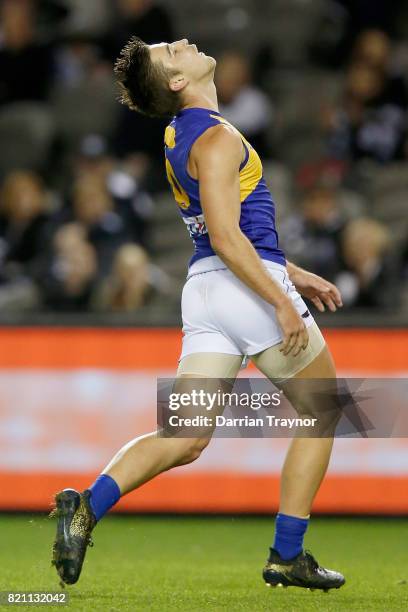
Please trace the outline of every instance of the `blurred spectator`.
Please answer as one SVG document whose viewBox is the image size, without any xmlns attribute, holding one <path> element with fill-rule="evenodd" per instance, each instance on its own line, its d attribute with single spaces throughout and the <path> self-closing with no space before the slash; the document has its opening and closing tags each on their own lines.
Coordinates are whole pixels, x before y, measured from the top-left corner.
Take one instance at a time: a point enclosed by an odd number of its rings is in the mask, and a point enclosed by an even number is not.
<svg viewBox="0 0 408 612">
<path fill-rule="evenodd" d="M 339 109 L 329 109 L 324 118 L 324 122 L 329 134 L 329 152 L 335 157 L 341 159 L 358 160 L 364 158 L 369 158 L 382 163 L 398 160 L 404 158 L 404 144 L 406 136 L 406 110 L 404 97 L 402 93 L 395 95 L 394 88 L 390 86 L 385 73 L 368 64 L 360 63 L 352 63 L 348 71 L 343 101 Z"/>
<path fill-rule="evenodd" d="M 68 89 L 81 84 L 88 78 L 101 68 L 101 57 L 99 48 L 93 39 L 85 34 L 78 34 L 67 37 L 59 48 L 56 61 L 56 80 L 58 84 L 67 87 Z M 103 66 L 107 69 L 107 64 Z"/>
<path fill-rule="evenodd" d="M 0 6 L 1 26 L 0 57 L 0 105 L 25 100 L 45 101 L 48 95 L 52 77 L 52 52 L 49 46 L 41 43 L 36 39 L 35 20 L 35 4 L 30 0 L 4 0 Z"/>
<path fill-rule="evenodd" d="M 4 0 L 0 6 L 0 147 L 4 151 L 7 147 L 7 156 L 3 155 L 0 160 L 0 173 L 2 177 L 17 167 L 29 168 L 38 171 L 44 171 L 54 136 L 54 125 L 51 111 L 47 103 L 53 75 L 53 54 L 51 45 L 40 41 L 36 29 L 36 3 L 31 0 Z"/>
<path fill-rule="evenodd" d="M 52 245 L 52 251 L 41 279 L 40 283 L 43 293 L 44 307 L 57 311 L 71 312 L 88 310 L 97 274 L 97 257 L 94 247 L 87 241 L 85 230 L 79 224 L 71 223 L 62 226 L 55 234 Z"/>
<path fill-rule="evenodd" d="M 116 160 L 109 154 L 106 140 L 100 134 L 88 134 L 81 142 L 77 153 L 73 156 L 72 163 L 72 168 L 74 176 L 78 178 L 91 175 L 95 178 L 97 178 L 103 182 L 107 181 L 110 174 L 114 169 Z"/>
<path fill-rule="evenodd" d="M 32 172 L 16 171 L 8 176 L 4 182 L 1 192 L 0 217 L 0 260 L 2 264 L 1 276 L 9 280 L 18 275 L 32 272 L 32 266 L 42 250 L 45 230 L 50 218 L 49 202 L 41 179 Z"/>
<path fill-rule="evenodd" d="M 384 89 L 382 95 L 382 101 L 389 104 L 393 104 L 405 110 L 407 109 L 408 98 L 404 76 L 400 72 L 392 58 L 392 48 L 391 41 L 387 34 L 379 30 L 365 30 L 359 36 L 356 41 L 353 51 L 353 63 L 360 63 L 373 69 L 378 71 L 383 77 L 384 81 Z"/>
<path fill-rule="evenodd" d="M 347 219 L 339 206 L 339 198 L 337 192 L 332 188 L 324 186 L 315 186 L 305 193 L 299 211 L 286 219 L 281 225 L 280 234 L 283 248 L 288 258 L 318 274 L 332 281 L 341 269 L 341 234 Z"/>
<path fill-rule="evenodd" d="M 391 46 L 389 37 L 382 30 L 365 30 L 357 38 L 353 49 L 352 56 L 354 62 L 360 62 L 383 72 L 387 72 L 390 58 Z"/>
<path fill-rule="evenodd" d="M 112 0 L 51 0 L 53 4 L 57 2 L 58 6 L 54 8 L 54 15 L 57 8 L 61 9 L 61 4 L 69 6 L 69 16 L 64 23 L 63 32 L 68 35 L 77 34 L 89 34 L 96 37 L 104 34 L 111 23 L 112 15 L 114 9 Z M 41 0 L 41 3 L 48 3 L 50 0 Z M 48 9 L 48 13 L 52 12 Z"/>
<path fill-rule="evenodd" d="M 386 226 L 371 218 L 358 218 L 348 223 L 342 235 L 342 253 L 346 268 L 336 276 L 335 280 L 342 294 L 344 305 L 358 307 L 389 307 L 394 309 L 398 308 L 400 296 L 400 281 L 401 271 L 399 263 L 392 251 L 392 236 Z"/>
<path fill-rule="evenodd" d="M 347 164 L 341 160 L 329 159 L 314 159 L 303 164 L 299 167 L 295 177 L 298 188 L 304 192 L 309 191 L 316 187 L 321 186 L 339 188 L 343 181 L 347 168 Z"/>
<path fill-rule="evenodd" d="M 126 163 L 120 163 L 109 154 L 106 141 L 98 135 L 90 134 L 82 141 L 79 153 L 74 160 L 74 175 L 78 178 L 84 178 L 92 176 L 92 179 L 98 179 L 103 183 L 114 201 L 115 210 L 123 221 L 128 239 L 139 243 L 149 251 L 150 245 L 150 227 L 154 206 L 153 200 L 148 193 L 140 187 L 140 178 L 144 172 L 141 160 L 130 157 Z"/>
<path fill-rule="evenodd" d="M 251 68 L 247 59 L 243 54 L 233 51 L 229 51 L 224 53 L 218 61 L 216 73 L 216 82 L 220 113 L 247 137 L 250 142 L 263 157 L 270 157 L 270 148 L 268 144 L 267 131 L 273 116 L 271 104 L 267 96 L 258 88 L 252 84 Z"/>
<path fill-rule="evenodd" d="M 33 278 L 36 259 L 41 251 L 43 235 L 48 219 L 48 202 L 44 187 L 39 177 L 32 173 L 20 171 L 16 171 L 7 177 L 2 186 L 0 197 L 0 311 L 19 311 L 35 309 L 40 303 L 40 295 Z"/>
<path fill-rule="evenodd" d="M 87 175 L 78 180 L 74 185 L 72 207 L 73 219 L 81 224 L 85 229 L 87 238 L 95 249 L 98 256 L 100 274 L 105 274 L 109 269 L 116 249 L 130 238 L 128 230 L 125 226 L 124 221 L 115 209 L 115 204 L 104 182 L 92 175 Z"/>
<path fill-rule="evenodd" d="M 162 305 L 163 299 L 167 304 L 175 297 L 171 279 L 158 267 L 150 262 L 148 255 L 144 249 L 137 245 L 128 243 L 122 246 L 116 253 L 109 276 L 101 282 L 94 295 L 93 306 L 94 310 L 132 312 L 143 306 Z M 176 300 L 180 301 L 178 294 Z"/>
<path fill-rule="evenodd" d="M 149 260 L 146 252 L 139 246 L 132 244 L 125 244 L 117 252 L 115 256 L 111 272 L 107 279 L 103 281 L 94 301 L 94 306 L 97 310 L 131 312 L 136 310 L 141 306 L 145 304 L 151 287 L 149 281 Z"/>
<path fill-rule="evenodd" d="M 319 64 L 333 68 L 337 68 L 347 65 L 355 42 L 360 33 L 366 30 L 377 30 L 392 35 L 398 30 L 400 16 L 406 4 L 403 0 L 395 0 L 391 2 L 387 0 L 331 0 L 322 3 L 322 12 L 310 44 L 311 57 Z"/>
</svg>

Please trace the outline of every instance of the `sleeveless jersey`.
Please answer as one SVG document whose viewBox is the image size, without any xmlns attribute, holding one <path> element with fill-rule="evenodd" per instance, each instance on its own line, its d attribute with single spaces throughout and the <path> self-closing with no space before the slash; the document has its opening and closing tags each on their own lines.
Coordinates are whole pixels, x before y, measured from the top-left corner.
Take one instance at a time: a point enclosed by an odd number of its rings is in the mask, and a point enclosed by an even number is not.
<svg viewBox="0 0 408 612">
<path fill-rule="evenodd" d="M 198 181 L 189 175 L 187 167 L 190 151 L 195 141 L 209 128 L 223 123 L 233 127 L 218 112 L 201 108 L 191 108 L 180 111 L 165 130 L 165 158 L 167 178 L 172 188 L 175 199 L 194 245 L 194 253 L 189 263 L 189 267 L 197 261 L 216 255 L 211 245 L 200 201 Z M 278 245 L 278 236 L 275 225 L 275 207 L 272 197 L 263 177 L 262 165 L 259 157 L 255 150 L 240 133 L 245 151 L 245 157 L 239 169 L 241 210 L 240 229 L 250 241 L 261 258 L 285 265 L 285 257 Z"/>
</svg>

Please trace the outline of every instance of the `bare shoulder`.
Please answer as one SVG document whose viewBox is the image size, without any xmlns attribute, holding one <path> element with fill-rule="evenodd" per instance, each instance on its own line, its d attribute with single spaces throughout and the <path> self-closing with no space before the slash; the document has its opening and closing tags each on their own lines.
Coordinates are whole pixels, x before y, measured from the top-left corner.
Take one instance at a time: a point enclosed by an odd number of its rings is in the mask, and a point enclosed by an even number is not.
<svg viewBox="0 0 408 612">
<path fill-rule="evenodd" d="M 225 160 L 227 156 L 233 159 L 235 158 L 240 162 L 242 155 L 242 151 L 243 147 L 241 138 L 238 132 L 231 127 L 225 124 L 221 124 L 216 126 L 212 127 L 205 131 L 203 135 L 198 138 L 191 149 L 191 154 L 194 161 L 204 158 L 209 161 L 210 160 L 218 161 L 219 160 Z"/>
</svg>

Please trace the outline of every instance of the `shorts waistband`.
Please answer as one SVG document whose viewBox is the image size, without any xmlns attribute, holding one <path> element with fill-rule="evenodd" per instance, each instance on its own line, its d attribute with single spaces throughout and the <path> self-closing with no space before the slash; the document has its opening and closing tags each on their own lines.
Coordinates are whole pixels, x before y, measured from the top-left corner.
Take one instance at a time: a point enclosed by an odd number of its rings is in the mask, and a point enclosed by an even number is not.
<svg viewBox="0 0 408 612">
<path fill-rule="evenodd" d="M 195 275 L 218 270 L 224 270 L 229 268 L 218 256 L 210 256 L 201 259 L 197 261 L 193 264 L 189 268 L 187 276 L 187 280 Z M 264 259 L 260 260 L 263 262 L 266 268 L 278 270 L 287 272 L 286 267 L 279 263 Z"/>
</svg>

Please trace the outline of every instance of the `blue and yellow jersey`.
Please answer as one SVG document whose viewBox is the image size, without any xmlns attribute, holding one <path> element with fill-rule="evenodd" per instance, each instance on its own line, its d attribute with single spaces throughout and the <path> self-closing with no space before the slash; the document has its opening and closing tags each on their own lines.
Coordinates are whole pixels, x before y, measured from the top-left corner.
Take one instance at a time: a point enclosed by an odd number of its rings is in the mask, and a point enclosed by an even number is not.
<svg viewBox="0 0 408 612">
<path fill-rule="evenodd" d="M 218 112 L 200 108 L 191 108 L 183 110 L 177 114 L 165 131 L 165 159 L 167 176 L 180 212 L 194 244 L 194 253 L 188 265 L 190 265 L 203 258 L 216 255 L 211 246 L 199 197 L 199 182 L 189 175 L 187 167 L 190 151 L 195 141 L 209 128 L 223 123 L 230 125 Z M 253 245 L 261 258 L 269 260 L 285 265 L 285 257 L 278 245 L 278 236 L 275 225 L 275 207 L 272 197 L 263 177 L 263 171 L 260 159 L 253 147 L 241 136 L 246 153 L 240 168 L 240 193 L 241 205 L 240 228 Z"/>
</svg>

